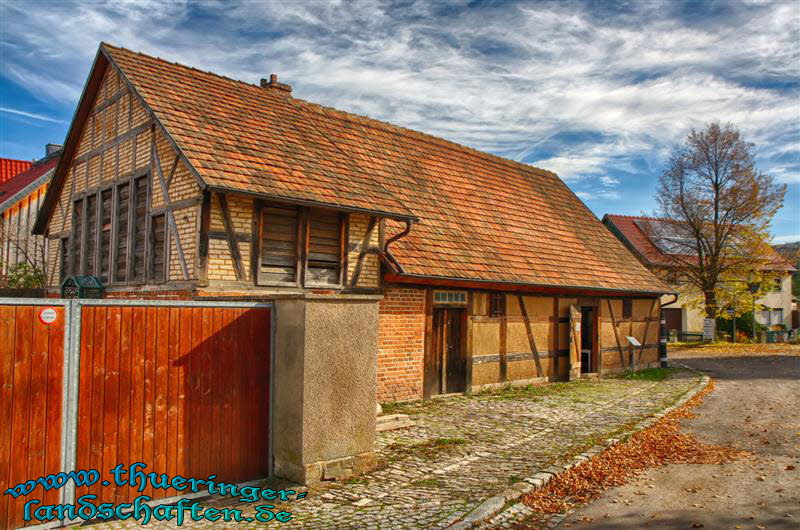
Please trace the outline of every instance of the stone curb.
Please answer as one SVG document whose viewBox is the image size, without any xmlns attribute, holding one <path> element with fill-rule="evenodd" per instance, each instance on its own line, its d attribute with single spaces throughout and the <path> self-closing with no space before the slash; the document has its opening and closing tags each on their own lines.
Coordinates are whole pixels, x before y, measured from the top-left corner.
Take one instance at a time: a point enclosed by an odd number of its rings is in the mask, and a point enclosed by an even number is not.
<svg viewBox="0 0 800 530">
<path fill-rule="evenodd" d="M 650 426 L 662 417 L 683 405 L 707 386 L 710 380 L 708 376 L 682 363 L 675 363 L 688 370 L 701 376 L 700 381 L 673 404 L 668 407 L 650 415 L 616 437 L 607 439 L 603 444 L 599 444 L 576 456 L 563 466 L 557 465 L 551 466 L 545 470 L 514 484 L 508 489 L 497 495 L 490 497 L 482 502 L 471 512 L 461 520 L 447 527 L 452 530 L 462 530 L 476 527 L 502 512 L 512 502 L 531 492 L 537 491 L 543 487 L 553 478 L 590 459 L 606 449 L 619 443 L 625 438 Z"/>
</svg>

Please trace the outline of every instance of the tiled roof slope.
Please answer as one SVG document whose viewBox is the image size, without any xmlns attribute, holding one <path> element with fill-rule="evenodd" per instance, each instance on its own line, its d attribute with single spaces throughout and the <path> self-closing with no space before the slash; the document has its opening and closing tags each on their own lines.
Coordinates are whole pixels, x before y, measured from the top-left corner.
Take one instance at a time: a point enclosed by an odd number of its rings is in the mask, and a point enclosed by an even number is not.
<svg viewBox="0 0 800 530">
<path fill-rule="evenodd" d="M 35 182 L 49 172 L 48 178 L 52 177 L 52 171 L 55 167 L 58 161 L 58 156 L 52 156 L 35 163 L 25 171 L 0 184 L 0 213 L 4 211 L 23 198 L 29 193 L 20 196 L 20 192 Z"/>
<path fill-rule="evenodd" d="M 617 232 L 625 238 L 636 254 L 643 258 L 647 265 L 668 267 L 674 265 L 673 261 L 659 249 L 655 245 L 645 232 L 640 227 L 638 221 L 663 221 L 656 218 L 641 216 L 629 216 L 613 214 L 606 214 L 603 219 L 605 223 L 610 223 Z M 790 272 L 796 269 L 775 250 L 767 269 L 773 271 L 783 271 Z"/>
<path fill-rule="evenodd" d="M 33 164 L 29 161 L 5 158 L 0 158 L 0 184 L 8 180 L 12 177 L 28 169 Z"/>
<path fill-rule="evenodd" d="M 150 107 L 207 184 L 225 188 L 419 217 L 410 234 L 393 244 L 392 251 L 408 274 L 500 282 L 664 293 L 670 291 L 631 255 L 554 173 L 480 152 L 428 135 L 312 104 L 270 90 L 103 44 L 105 50 Z"/>
</svg>

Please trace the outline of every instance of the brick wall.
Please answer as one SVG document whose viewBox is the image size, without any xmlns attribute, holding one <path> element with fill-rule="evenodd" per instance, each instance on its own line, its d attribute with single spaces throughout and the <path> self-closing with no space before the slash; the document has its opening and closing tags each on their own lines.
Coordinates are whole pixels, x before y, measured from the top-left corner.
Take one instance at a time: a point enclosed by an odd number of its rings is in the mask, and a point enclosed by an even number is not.
<svg viewBox="0 0 800 530">
<path fill-rule="evenodd" d="M 378 402 L 421 399 L 423 390 L 424 339 L 425 314 L 425 291 L 420 289 L 391 287 L 386 289 L 384 300 L 380 301 L 378 332 Z"/>
</svg>

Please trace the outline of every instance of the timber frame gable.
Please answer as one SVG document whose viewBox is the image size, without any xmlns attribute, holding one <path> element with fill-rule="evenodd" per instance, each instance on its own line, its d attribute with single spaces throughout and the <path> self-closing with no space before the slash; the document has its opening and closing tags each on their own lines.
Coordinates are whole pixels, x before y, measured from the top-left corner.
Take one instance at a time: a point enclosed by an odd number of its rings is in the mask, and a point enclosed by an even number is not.
<svg viewBox="0 0 800 530">
<path fill-rule="evenodd" d="M 101 44 L 68 133 L 63 153 L 33 230 L 45 234 L 51 242 L 47 258 L 54 290 L 67 275 L 97 275 L 109 291 L 181 291 L 191 293 L 238 290 L 251 292 L 280 289 L 309 289 L 372 294 L 380 289 L 381 262 L 393 263 L 384 251 L 384 219 L 373 213 L 208 187 L 151 108 Z M 269 212 L 296 215 L 289 234 L 287 220 L 275 215 L 267 221 Z"/>
</svg>

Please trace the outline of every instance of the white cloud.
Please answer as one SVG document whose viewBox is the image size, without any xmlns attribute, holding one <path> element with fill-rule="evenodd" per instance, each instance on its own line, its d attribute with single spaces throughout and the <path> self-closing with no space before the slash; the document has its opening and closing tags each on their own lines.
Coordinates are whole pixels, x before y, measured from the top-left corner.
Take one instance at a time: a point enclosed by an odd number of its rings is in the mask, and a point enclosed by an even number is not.
<svg viewBox="0 0 800 530">
<path fill-rule="evenodd" d="M 2 112 L 24 117 L 36 120 L 54 123 L 66 123 L 62 120 L 59 120 L 51 117 L 36 113 L 24 111 L 16 109 L 5 107 L 0 106 L 0 112 Z"/>
<path fill-rule="evenodd" d="M 772 238 L 772 244 L 787 243 L 800 242 L 800 234 L 793 234 L 791 235 L 787 235 L 775 237 Z"/>
<path fill-rule="evenodd" d="M 466 10 L 466 2 L 443 4 L 422 0 L 395 6 L 388 2 L 207 2 L 26 3 L 8 0 L 0 4 L 5 75 L 42 97 L 75 103 L 99 41 L 103 40 L 252 82 L 273 72 L 294 86 L 296 96 L 407 126 L 553 170 L 571 182 L 593 177 L 609 188 L 620 184 L 602 181 L 613 170 L 642 175 L 642 158 L 656 173 L 672 145 L 682 140 L 690 129 L 716 118 L 736 123 L 748 139 L 758 144 L 760 166 L 784 182 L 800 181 L 800 113 L 797 84 L 800 71 L 800 12 L 793 3 L 732 4 L 726 19 L 710 17 L 697 25 L 690 15 L 680 19 L 662 2 L 627 4 L 625 11 L 597 16 L 579 2 L 499 5 Z"/>
</svg>

